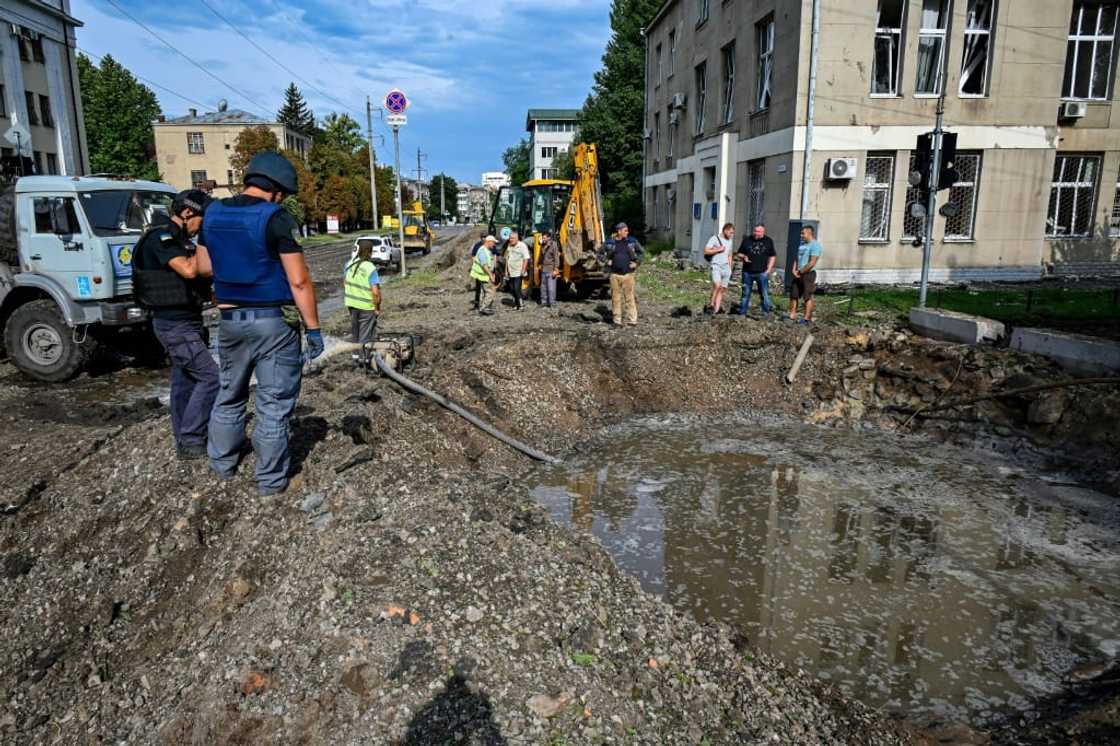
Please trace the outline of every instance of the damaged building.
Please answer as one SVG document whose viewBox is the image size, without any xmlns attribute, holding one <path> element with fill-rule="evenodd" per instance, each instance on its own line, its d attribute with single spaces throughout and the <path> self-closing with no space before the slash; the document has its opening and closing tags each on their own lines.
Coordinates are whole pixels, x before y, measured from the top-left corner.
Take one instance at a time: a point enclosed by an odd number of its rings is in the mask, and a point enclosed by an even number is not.
<svg viewBox="0 0 1120 746">
<path fill-rule="evenodd" d="M 919 277 L 923 251 L 914 245 L 925 224 L 913 206 L 923 200 L 909 180 L 918 135 L 932 130 L 943 79 L 946 93 L 945 127 L 958 135 L 955 186 L 938 194 L 949 215 L 934 218 L 933 281 L 1037 279 L 1046 274 L 1120 274 L 1120 111 L 1115 97 L 1118 2 L 1107 0 L 820 0 L 819 33 L 814 62 L 813 0 L 667 0 L 647 27 L 644 188 L 647 224 L 654 238 L 668 240 L 698 261 L 707 238 L 727 220 L 744 230 L 761 221 L 782 246 L 791 220 L 818 220 L 825 251 L 820 274 L 823 282 L 907 283 Z M 815 76 L 815 93 L 810 107 L 810 83 Z"/>
</svg>

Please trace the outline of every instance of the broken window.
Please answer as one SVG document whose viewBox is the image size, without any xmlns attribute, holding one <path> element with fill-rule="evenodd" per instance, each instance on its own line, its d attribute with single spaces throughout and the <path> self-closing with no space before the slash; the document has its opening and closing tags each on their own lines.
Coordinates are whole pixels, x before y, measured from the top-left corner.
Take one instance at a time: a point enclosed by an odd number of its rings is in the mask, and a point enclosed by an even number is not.
<svg viewBox="0 0 1120 746">
<path fill-rule="evenodd" d="M 996 0 L 969 0 L 966 15 L 959 93 L 963 96 L 987 96 L 989 92 L 989 75 L 991 66 L 992 40 Z"/>
<path fill-rule="evenodd" d="M 1110 219 L 1110 235 L 1114 238 L 1120 238 L 1120 174 L 1118 174 L 1115 194 Z"/>
<path fill-rule="evenodd" d="M 869 154 L 866 160 L 859 239 L 867 241 L 886 241 L 889 237 L 889 224 L 894 158 L 894 154 Z"/>
<path fill-rule="evenodd" d="M 1110 98 L 1108 92 L 1111 75 L 1118 10 L 1119 5 L 1114 1 L 1088 0 L 1075 0 L 1068 37 L 1066 66 L 1062 92 L 1063 98 L 1072 99 L 1103 100 Z"/>
<path fill-rule="evenodd" d="M 879 0 L 877 12 L 871 94 L 898 96 L 899 88 L 899 68 L 905 4 L 904 0 Z"/>
<path fill-rule="evenodd" d="M 764 187 L 765 159 L 748 163 L 748 185 L 749 189 L 748 196 L 748 228 L 753 229 L 753 227 L 764 222 Z"/>
<path fill-rule="evenodd" d="M 694 117 L 695 127 L 694 131 L 696 135 L 702 134 L 704 130 L 704 112 L 706 100 L 706 63 L 701 63 L 695 67 L 695 112 Z"/>
<path fill-rule="evenodd" d="M 917 74 L 915 88 L 915 95 L 939 95 L 941 91 L 942 68 L 944 57 L 946 29 L 949 13 L 950 0 L 922 0 L 922 6 L 918 46 Z"/>
<path fill-rule="evenodd" d="M 758 24 L 756 28 L 758 73 L 756 104 L 756 112 L 766 109 L 770 106 L 773 74 L 774 30 L 774 18 L 769 18 Z"/>
<path fill-rule="evenodd" d="M 1093 209 L 1101 156 L 1085 155 L 1058 155 L 1055 161 L 1046 228 L 1046 238 L 1088 237 L 1092 233 Z"/>
<path fill-rule="evenodd" d="M 974 236 L 974 225 L 982 155 L 978 153 L 958 153 L 953 165 L 958 174 L 958 179 L 950 189 L 948 203 L 955 207 L 954 214 L 945 220 L 945 239 L 951 241 L 973 240 Z"/>
<path fill-rule="evenodd" d="M 735 45 L 733 41 L 723 49 L 723 80 L 722 103 L 722 115 L 721 120 L 724 125 L 732 121 L 734 114 L 735 61 Z"/>
</svg>

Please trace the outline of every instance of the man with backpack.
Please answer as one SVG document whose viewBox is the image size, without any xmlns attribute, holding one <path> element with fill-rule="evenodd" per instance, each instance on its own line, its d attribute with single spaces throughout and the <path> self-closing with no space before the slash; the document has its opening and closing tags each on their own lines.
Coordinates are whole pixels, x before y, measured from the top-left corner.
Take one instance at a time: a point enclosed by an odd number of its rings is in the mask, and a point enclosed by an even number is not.
<svg viewBox="0 0 1120 746">
<path fill-rule="evenodd" d="M 710 315 L 723 313 L 722 307 L 723 297 L 730 282 L 731 274 L 731 260 L 735 228 L 732 223 L 726 223 L 720 232 L 710 238 L 704 250 L 704 257 L 710 264 L 712 282 L 713 286 L 709 304 L 705 309 L 705 313 Z"/>
</svg>

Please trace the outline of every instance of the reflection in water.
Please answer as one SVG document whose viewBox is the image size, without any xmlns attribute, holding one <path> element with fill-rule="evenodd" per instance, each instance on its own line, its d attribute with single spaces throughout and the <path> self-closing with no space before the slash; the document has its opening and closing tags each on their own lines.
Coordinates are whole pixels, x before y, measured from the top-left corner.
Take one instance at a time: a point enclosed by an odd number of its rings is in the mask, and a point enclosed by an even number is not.
<svg viewBox="0 0 1120 746">
<path fill-rule="evenodd" d="M 885 435 L 852 435 L 797 425 L 749 425 L 749 440 L 701 440 L 703 430 L 657 421 L 613 431 L 588 457 L 543 471 L 535 495 L 562 521 L 598 537 L 624 570 L 698 620 L 718 619 L 739 625 L 760 648 L 831 681 L 867 704 L 909 714 L 988 723 L 1008 712 L 1028 709 L 1031 699 L 1057 690 L 1062 676 L 1075 665 L 1113 651 L 1120 636 L 1120 619 L 1115 608 L 1120 549 L 1116 536 L 1118 510 L 1109 498 L 1082 489 L 1049 487 L 1036 480 L 1015 477 L 1014 470 L 941 445 L 925 453 Z"/>
</svg>

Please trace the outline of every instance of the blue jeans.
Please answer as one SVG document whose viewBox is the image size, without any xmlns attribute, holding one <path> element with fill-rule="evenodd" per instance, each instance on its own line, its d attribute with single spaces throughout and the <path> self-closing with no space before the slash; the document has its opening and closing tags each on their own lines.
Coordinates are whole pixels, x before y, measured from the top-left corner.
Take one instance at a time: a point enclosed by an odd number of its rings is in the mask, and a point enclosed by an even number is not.
<svg viewBox="0 0 1120 746">
<path fill-rule="evenodd" d="M 176 320 L 152 319 L 153 332 L 171 359 L 170 390 L 170 403 L 172 427 L 177 446 L 196 446 L 206 444 L 208 423 L 219 386 L 219 371 L 209 351 L 206 332 L 200 320 Z"/>
<path fill-rule="evenodd" d="M 282 491 L 288 485 L 290 464 L 288 444 L 290 421 L 300 390 L 302 367 L 300 335 L 279 316 L 258 316 L 252 308 L 223 313 L 219 337 L 220 371 L 220 388 L 210 421 L 208 451 L 212 469 L 225 479 L 234 475 L 246 439 L 245 418 L 251 376 L 256 375 L 256 422 L 252 440 L 257 459 L 255 476 L 260 490 L 267 493 Z"/>
<path fill-rule="evenodd" d="M 743 294 L 739 309 L 740 314 L 744 314 L 748 312 L 753 285 L 757 283 L 760 293 L 763 313 L 770 313 L 773 307 L 770 300 L 768 286 L 768 274 L 764 272 L 760 273 L 753 273 L 744 271 L 742 275 L 743 289 Z"/>
</svg>

